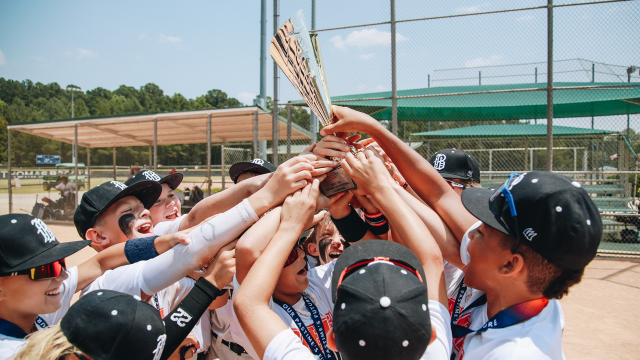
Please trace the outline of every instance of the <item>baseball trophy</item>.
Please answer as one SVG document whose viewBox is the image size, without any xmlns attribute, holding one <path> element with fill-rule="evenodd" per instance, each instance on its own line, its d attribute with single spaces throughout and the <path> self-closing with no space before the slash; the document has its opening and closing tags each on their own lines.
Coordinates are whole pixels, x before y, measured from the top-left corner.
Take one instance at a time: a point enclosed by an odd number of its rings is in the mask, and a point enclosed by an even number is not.
<svg viewBox="0 0 640 360">
<path fill-rule="evenodd" d="M 320 48 L 316 34 L 308 34 L 301 9 L 281 27 L 271 41 L 270 54 L 279 67 L 287 77 L 312 111 L 316 115 L 324 127 L 332 123 L 333 115 L 331 109 L 331 101 L 324 72 Z M 320 189 L 327 197 L 355 188 L 355 184 L 340 166 L 327 174 L 326 178 L 320 183 Z M 356 149 L 351 145 L 351 152 L 355 155 Z"/>
</svg>

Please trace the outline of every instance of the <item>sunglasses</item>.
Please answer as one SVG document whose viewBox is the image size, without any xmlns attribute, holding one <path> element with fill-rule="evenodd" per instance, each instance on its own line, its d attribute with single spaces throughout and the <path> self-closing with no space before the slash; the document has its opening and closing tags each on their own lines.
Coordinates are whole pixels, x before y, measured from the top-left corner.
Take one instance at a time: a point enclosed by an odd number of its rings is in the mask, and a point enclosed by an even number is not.
<svg viewBox="0 0 640 360">
<path fill-rule="evenodd" d="M 291 252 L 288 256 L 283 267 L 284 268 L 288 267 L 289 266 L 295 262 L 298 258 L 298 253 L 297 251 L 298 249 L 303 250 L 302 245 L 298 245 L 294 247 Z M 304 256 L 306 262 L 306 255 L 305 257 Z"/>
<path fill-rule="evenodd" d="M 494 193 L 490 198 L 490 208 L 494 214 L 502 214 L 506 206 L 508 206 L 510 214 L 513 219 L 515 225 L 516 241 L 511 251 L 514 255 L 520 243 L 520 235 L 517 218 L 517 213 L 513 196 L 509 189 L 510 186 L 513 181 L 520 176 L 518 173 L 511 173 L 509 177 Z"/>
<path fill-rule="evenodd" d="M 36 267 L 29 269 L 11 273 L 10 276 L 23 275 L 29 275 L 30 280 L 45 280 L 59 277 L 66 270 L 66 266 L 65 259 L 61 259 L 52 263 Z"/>
<path fill-rule="evenodd" d="M 444 180 L 455 190 L 456 187 L 461 189 L 464 190 L 466 189 L 466 186 L 462 184 L 446 179 Z"/>
<path fill-rule="evenodd" d="M 340 286 L 345 276 L 351 272 L 367 265 L 373 262 L 380 261 L 386 261 L 403 268 L 413 274 L 422 282 L 424 282 L 419 272 L 415 269 L 409 265 L 403 262 L 396 260 L 391 259 L 387 257 L 375 257 L 373 258 L 359 261 L 348 267 L 343 270 L 339 278 L 337 286 Z"/>
</svg>

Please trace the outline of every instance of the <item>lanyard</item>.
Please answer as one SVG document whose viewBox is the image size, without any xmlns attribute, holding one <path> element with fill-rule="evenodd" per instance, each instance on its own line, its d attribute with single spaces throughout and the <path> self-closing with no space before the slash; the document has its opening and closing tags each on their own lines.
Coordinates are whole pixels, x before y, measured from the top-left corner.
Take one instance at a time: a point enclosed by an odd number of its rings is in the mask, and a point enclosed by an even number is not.
<svg viewBox="0 0 640 360">
<path fill-rule="evenodd" d="M 293 320 L 305 340 L 309 346 L 313 354 L 319 357 L 320 360 L 334 360 L 336 359 L 332 351 L 328 348 L 326 335 L 322 323 L 319 311 L 310 299 L 304 295 L 301 295 L 304 301 L 313 321 L 313 325 L 316 330 L 322 346 L 322 352 L 316 342 L 313 338 L 295 310 L 287 304 L 274 299 L 275 302 L 282 307 Z"/>
<path fill-rule="evenodd" d="M 457 321 L 461 313 L 459 309 L 459 302 L 467 288 L 463 283 L 460 288 L 459 292 L 452 315 L 452 332 L 453 338 L 460 338 L 465 336 L 470 333 L 475 332 L 480 333 L 490 329 L 496 329 L 508 327 L 536 316 L 545 308 L 549 301 L 547 298 L 541 298 L 518 304 L 510 307 L 499 312 L 487 322 L 478 330 L 473 330 L 464 326 L 455 324 L 453 320 Z M 473 308 L 486 304 L 486 294 L 480 297 L 469 306 L 465 308 L 465 312 Z"/>
<path fill-rule="evenodd" d="M 28 335 L 23 329 L 16 325 L 6 320 L 0 318 L 0 334 L 11 337 L 20 339 L 24 339 Z M 38 316 L 35 322 L 38 327 L 42 328 L 46 328 L 48 325 L 45 320 Z"/>
</svg>

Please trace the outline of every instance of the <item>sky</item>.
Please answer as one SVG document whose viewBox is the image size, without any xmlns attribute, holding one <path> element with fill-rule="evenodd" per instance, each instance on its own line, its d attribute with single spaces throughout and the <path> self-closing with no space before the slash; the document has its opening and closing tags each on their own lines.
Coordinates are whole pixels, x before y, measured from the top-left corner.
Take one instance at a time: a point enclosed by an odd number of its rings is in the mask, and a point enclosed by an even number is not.
<svg viewBox="0 0 640 360">
<path fill-rule="evenodd" d="M 219 89 L 249 105 L 259 91 L 260 0 L 174 2 L 170 1 L 35 1 L 2 1 L 0 8 L 0 77 L 46 83 L 56 82 L 63 86 L 74 83 L 86 91 L 98 87 L 114 90 L 122 84 L 138 88 L 149 82 L 155 83 L 168 94 L 179 93 L 193 99 L 211 89 Z M 479 66 L 494 66 L 546 61 L 546 9 L 501 14 L 399 23 L 396 36 L 398 89 L 427 87 L 430 75 L 432 86 L 475 85 Z M 582 58 L 586 61 L 561 62 L 556 65 L 556 81 L 589 81 L 589 61 L 597 62 L 596 81 L 622 81 L 617 77 L 603 73 L 622 73 L 631 64 L 640 65 L 640 48 L 636 45 L 639 33 L 640 1 L 559 8 L 554 10 L 554 55 L 556 60 Z M 391 90 L 390 25 L 368 27 L 320 32 L 320 39 L 331 95 L 340 95 Z M 545 0 L 396 0 L 396 20 L 545 5 Z M 317 0 L 316 28 L 321 29 L 356 24 L 389 21 L 389 0 Z M 540 81 L 544 81 L 544 64 L 482 68 L 483 84 L 507 82 L 534 82 L 535 67 L 539 67 Z M 311 0 L 281 0 L 279 25 L 300 9 L 311 27 Z M 300 98 L 286 79 L 281 77 L 279 96 L 285 100 Z M 267 33 L 269 42 L 273 33 L 273 1 L 267 1 Z M 273 96 L 273 63 L 269 56 L 267 67 L 267 94 Z M 575 0 L 555 0 L 556 4 L 579 2 Z"/>
</svg>

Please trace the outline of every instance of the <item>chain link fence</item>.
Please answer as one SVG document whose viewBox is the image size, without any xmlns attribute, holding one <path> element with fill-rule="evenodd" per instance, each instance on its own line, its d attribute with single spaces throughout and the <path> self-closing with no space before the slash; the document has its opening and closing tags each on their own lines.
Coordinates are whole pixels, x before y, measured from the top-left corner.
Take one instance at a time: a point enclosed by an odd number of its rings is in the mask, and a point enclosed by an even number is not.
<svg viewBox="0 0 640 360">
<path fill-rule="evenodd" d="M 319 36 L 328 84 L 334 103 L 366 112 L 380 121 L 426 158 L 444 148 L 462 148 L 477 158 L 481 168 L 483 187 L 493 187 L 505 180 L 509 173 L 551 169 L 581 182 L 601 211 L 605 231 L 601 253 L 640 254 L 638 202 L 638 157 L 640 138 L 636 133 L 640 126 L 640 48 L 634 44 L 639 35 L 640 1 L 613 1 L 545 0 L 477 2 L 459 1 L 372 0 L 365 4 L 355 1 L 307 1 L 279 0 L 280 23 L 302 8 L 308 27 Z M 300 98 L 288 81 L 280 81 L 279 102 L 295 101 Z"/>
</svg>

